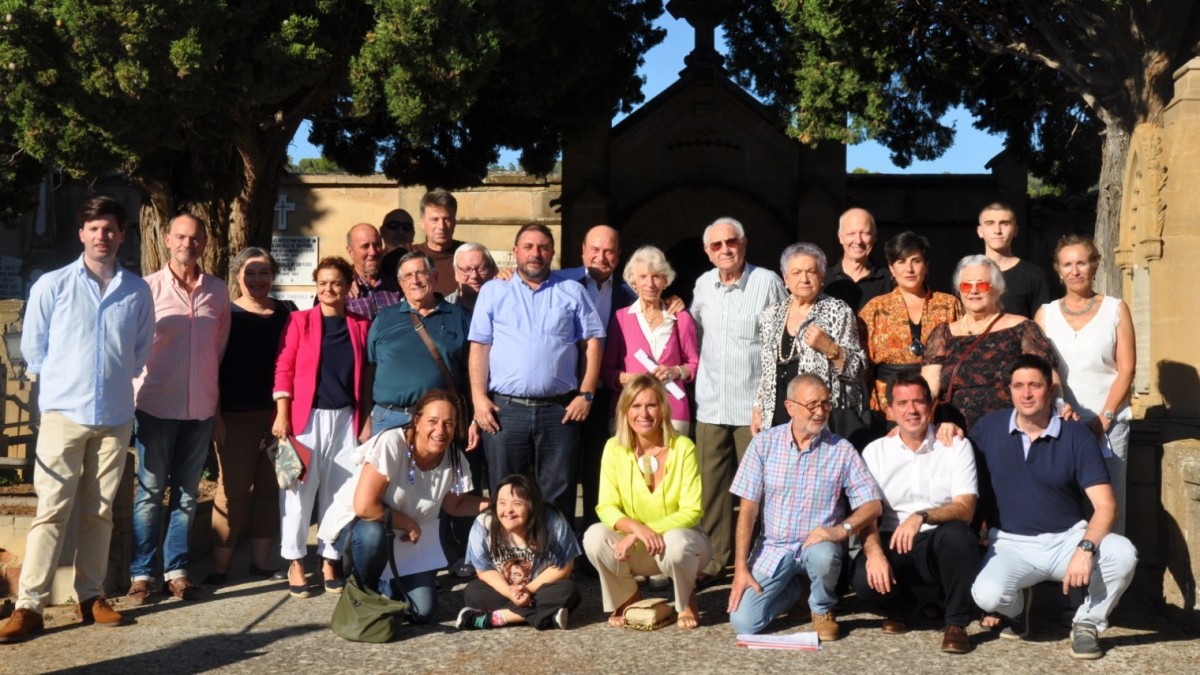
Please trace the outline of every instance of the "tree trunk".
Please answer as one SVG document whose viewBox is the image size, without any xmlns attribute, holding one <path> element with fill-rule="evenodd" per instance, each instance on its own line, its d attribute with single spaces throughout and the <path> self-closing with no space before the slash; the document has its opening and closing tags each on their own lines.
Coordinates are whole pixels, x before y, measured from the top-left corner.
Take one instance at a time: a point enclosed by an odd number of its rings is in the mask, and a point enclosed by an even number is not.
<svg viewBox="0 0 1200 675">
<path fill-rule="evenodd" d="M 1102 165 L 1100 175 L 1094 239 L 1102 258 L 1095 280 L 1095 290 L 1102 294 L 1120 297 L 1122 293 L 1120 272 L 1115 263 L 1115 249 L 1119 243 L 1120 212 L 1122 200 L 1124 175 L 1128 156 L 1132 125 L 1105 111 L 1100 111 L 1099 116 L 1105 125 L 1102 153 Z"/>
<path fill-rule="evenodd" d="M 141 269 L 142 277 L 157 271 L 166 264 L 167 257 L 164 242 L 164 236 L 169 225 L 172 199 L 170 189 L 160 181 L 131 177 L 132 181 L 142 190 L 144 198 L 139 214 L 139 226 L 141 238 Z"/>
</svg>

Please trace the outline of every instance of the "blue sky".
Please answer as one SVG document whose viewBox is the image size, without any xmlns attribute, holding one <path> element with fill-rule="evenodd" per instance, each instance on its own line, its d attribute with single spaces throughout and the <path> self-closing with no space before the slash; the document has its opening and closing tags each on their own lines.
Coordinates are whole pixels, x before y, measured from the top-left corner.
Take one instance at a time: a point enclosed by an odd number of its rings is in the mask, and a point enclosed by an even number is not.
<svg viewBox="0 0 1200 675">
<path fill-rule="evenodd" d="M 847 151 L 847 171 L 860 167 L 873 172 L 892 173 L 983 173 L 987 162 L 1002 149 L 1002 139 L 973 128 L 971 115 L 960 108 L 948 114 L 946 118 L 956 129 L 955 144 L 938 160 L 923 162 L 919 161 L 904 169 L 897 168 L 889 159 L 889 151 L 879 144 L 871 142 L 850 146 Z M 673 83 L 684 66 L 684 58 L 691 50 L 694 43 L 693 30 L 686 22 L 676 20 L 665 12 L 656 24 L 667 29 L 667 35 L 662 43 L 647 53 L 646 62 L 640 72 L 647 79 L 644 88 L 645 100 L 648 101 Z M 307 142 L 308 127 L 306 122 L 298 132 L 289 150 L 293 160 L 319 157 L 319 151 Z M 512 151 L 501 151 L 500 165 L 517 162 L 518 153 Z"/>
</svg>

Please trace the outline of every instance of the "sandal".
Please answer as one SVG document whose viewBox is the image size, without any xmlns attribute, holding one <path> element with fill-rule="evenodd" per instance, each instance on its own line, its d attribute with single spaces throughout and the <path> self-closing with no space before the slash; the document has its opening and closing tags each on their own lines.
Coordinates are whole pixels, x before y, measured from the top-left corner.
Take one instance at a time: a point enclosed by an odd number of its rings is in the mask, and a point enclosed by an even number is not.
<svg viewBox="0 0 1200 675">
<path fill-rule="evenodd" d="M 139 606 L 145 604 L 151 593 L 149 582 L 145 580 L 133 581 L 125 599 L 127 603 L 133 606 Z"/>
<path fill-rule="evenodd" d="M 183 601 L 192 601 L 199 600 L 201 596 L 199 587 L 193 586 L 186 577 L 178 577 L 168 581 L 166 589 L 169 592 L 175 597 Z"/>
</svg>

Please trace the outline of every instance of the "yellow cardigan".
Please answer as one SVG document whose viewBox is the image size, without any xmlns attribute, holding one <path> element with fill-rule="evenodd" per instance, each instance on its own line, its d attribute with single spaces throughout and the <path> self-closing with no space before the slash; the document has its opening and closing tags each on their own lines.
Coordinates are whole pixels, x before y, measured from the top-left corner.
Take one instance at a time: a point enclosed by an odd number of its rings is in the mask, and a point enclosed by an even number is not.
<svg viewBox="0 0 1200 675">
<path fill-rule="evenodd" d="M 601 521 L 611 529 L 624 516 L 642 523 L 661 535 L 670 529 L 692 528 L 698 525 L 703 514 L 701 484 L 694 443 L 685 436 L 677 436 L 671 444 L 663 479 L 654 492 L 650 491 L 641 472 L 637 467 L 634 453 L 631 449 L 618 445 L 614 437 L 609 440 L 604 449 L 601 464 L 601 476 L 596 512 Z"/>
</svg>

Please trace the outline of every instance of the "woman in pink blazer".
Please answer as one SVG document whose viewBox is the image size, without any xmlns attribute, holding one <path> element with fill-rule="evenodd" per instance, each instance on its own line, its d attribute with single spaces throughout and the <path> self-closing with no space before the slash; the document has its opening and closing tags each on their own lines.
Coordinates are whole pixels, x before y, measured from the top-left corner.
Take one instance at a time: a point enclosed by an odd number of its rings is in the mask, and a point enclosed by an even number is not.
<svg viewBox="0 0 1200 675">
<path fill-rule="evenodd" d="M 691 420 L 689 402 L 683 385 L 694 380 L 699 359 L 698 342 L 694 320 L 685 310 L 674 314 L 668 312 L 662 298 L 663 291 L 675 279 L 675 272 L 659 248 L 644 245 L 635 252 L 625 267 L 624 278 L 639 296 L 630 307 L 614 312 L 608 330 L 601 374 L 605 386 L 618 393 L 626 382 L 641 373 L 651 372 L 668 387 L 672 424 L 680 434 L 691 435 Z M 642 362 L 648 360 L 654 367 L 649 368 Z M 619 397 L 614 395 L 612 399 L 614 407 Z"/>
<path fill-rule="evenodd" d="M 346 299 L 354 271 L 346 261 L 333 257 L 322 259 L 314 272 L 318 304 L 309 310 L 292 313 L 285 330 L 276 365 L 274 396 L 277 408 L 273 432 L 278 439 L 294 435 L 297 442 L 312 452 L 307 458 L 300 452 L 305 469 L 301 480 L 280 491 L 281 532 L 281 557 L 291 562 L 288 570 L 289 590 L 293 597 L 309 597 L 304 560 L 314 504 L 318 507 L 318 520 L 324 516 L 339 488 L 351 478 L 352 456 L 365 414 L 364 359 L 369 320 L 345 310 Z M 344 584 L 333 565 L 340 556 L 332 542 L 319 541 L 318 554 L 324 559 L 323 572 L 326 591 L 340 593 Z"/>
</svg>

